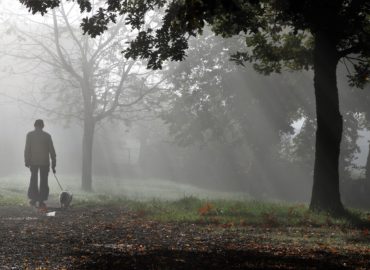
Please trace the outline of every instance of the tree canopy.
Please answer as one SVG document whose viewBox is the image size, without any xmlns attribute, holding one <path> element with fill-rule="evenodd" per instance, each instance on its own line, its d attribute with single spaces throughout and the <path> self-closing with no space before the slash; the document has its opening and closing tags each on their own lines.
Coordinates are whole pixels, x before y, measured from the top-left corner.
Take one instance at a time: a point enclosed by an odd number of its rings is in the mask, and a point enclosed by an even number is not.
<svg viewBox="0 0 370 270">
<path fill-rule="evenodd" d="M 337 43 L 337 54 L 339 58 L 354 54 L 358 56 L 355 60 L 363 60 L 369 57 L 370 25 L 369 17 L 370 9 L 370 2 L 363 0 L 322 1 L 264 0 L 236 0 L 232 1 L 222 0 L 172 1 L 159 0 L 133 1 L 106 1 L 106 5 L 99 8 L 93 16 L 84 18 L 82 24 L 84 31 L 94 37 L 107 30 L 109 22 L 116 22 L 118 16 L 122 14 L 129 14 L 125 22 L 139 31 L 137 38 L 126 52 L 126 56 L 149 58 L 148 67 L 153 68 L 160 68 L 165 60 L 184 60 L 188 46 L 188 37 L 202 33 L 204 27 L 207 23 L 211 25 L 214 32 L 225 37 L 243 33 L 250 51 L 235 54 L 234 59 L 240 61 L 253 61 L 257 69 L 266 73 L 274 71 L 279 72 L 284 66 L 295 69 L 308 68 L 313 64 L 312 58 L 313 40 L 311 34 L 323 30 L 328 30 Z M 366 82 L 369 71 L 368 60 L 354 63 L 354 73 L 350 78 L 354 85 L 361 86 Z M 162 26 L 158 31 L 144 25 L 148 12 L 159 8 L 165 8 L 165 14 L 162 21 Z M 38 12 L 45 13 L 48 9 L 58 5 L 59 1 L 53 0 L 38 1 L 28 0 L 19 0 L 24 4 L 34 13 Z M 91 11 L 91 3 L 87 0 L 78 0 L 82 11 Z"/>
</svg>

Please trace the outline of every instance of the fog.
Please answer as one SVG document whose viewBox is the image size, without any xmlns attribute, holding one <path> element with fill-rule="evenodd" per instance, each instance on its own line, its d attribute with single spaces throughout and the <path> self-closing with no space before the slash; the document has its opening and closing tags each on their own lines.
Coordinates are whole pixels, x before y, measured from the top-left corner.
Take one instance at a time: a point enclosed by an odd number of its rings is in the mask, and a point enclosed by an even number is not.
<svg viewBox="0 0 370 270">
<path fill-rule="evenodd" d="M 96 73 L 90 78 L 97 105 L 93 115 L 108 115 L 94 126 L 92 161 L 92 191 L 97 192 L 112 193 L 136 198 L 151 197 L 173 198 L 194 195 L 209 197 L 308 202 L 311 196 L 315 143 L 315 104 L 312 71 L 292 72 L 284 69 L 281 74 L 263 75 L 256 72 L 250 64 L 241 67 L 228 59 L 243 42 L 237 37 L 225 40 L 206 31 L 205 35 L 191 41 L 186 62 L 168 63 L 162 71 L 145 71 L 146 61 L 127 62 L 119 52 L 130 37 L 117 36 L 110 45 L 101 50 L 102 60 L 94 66 Z M 24 165 L 23 151 L 27 132 L 32 131 L 35 119 L 44 119 L 44 130 L 51 134 L 57 154 L 57 174 L 66 187 L 78 193 L 84 185 L 82 180 L 89 177 L 88 171 L 83 173 L 83 159 L 89 158 L 83 154 L 84 126 L 86 122 L 81 92 L 71 73 L 58 58 L 53 32 L 53 21 L 50 14 L 45 17 L 30 15 L 20 4 L 14 3 L 12 8 L 8 7 L 1 19 L 0 70 L 0 159 L 1 165 L 0 180 L 5 186 L 28 185 L 29 171 Z M 342 197 L 349 204 L 369 207 L 369 201 L 362 198 L 369 144 L 368 140 L 366 102 L 368 89 L 360 90 L 348 86 L 345 67 L 338 65 L 338 85 L 341 97 L 341 107 L 345 122 L 340 161 Z M 71 26 L 61 25 L 63 18 L 59 16 L 61 52 L 78 74 L 85 72 L 75 38 L 91 45 L 86 53 L 88 59 L 99 45 L 110 38 L 109 33 L 100 40 L 86 41 L 79 28 L 79 8 L 66 5 Z M 133 105 L 114 108 L 109 116 L 109 107 L 114 105 L 115 89 L 120 80 L 121 69 L 130 74 L 119 102 Z M 55 180 L 49 177 L 51 189 L 57 192 Z M 72 28 L 75 36 L 70 34 L 68 27 Z"/>
</svg>

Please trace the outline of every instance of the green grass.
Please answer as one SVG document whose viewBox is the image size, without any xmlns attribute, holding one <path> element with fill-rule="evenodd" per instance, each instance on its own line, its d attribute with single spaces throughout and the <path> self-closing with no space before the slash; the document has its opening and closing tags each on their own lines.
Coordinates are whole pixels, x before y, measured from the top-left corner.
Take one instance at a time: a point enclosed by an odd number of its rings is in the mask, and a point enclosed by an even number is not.
<svg viewBox="0 0 370 270">
<path fill-rule="evenodd" d="M 2 189 L 0 193 L 0 206 L 7 206 L 18 205 L 22 206 L 26 205 L 27 201 L 25 197 L 19 190 L 15 189 Z"/>
<path fill-rule="evenodd" d="M 127 179 L 103 177 L 95 176 L 93 182 L 93 189 L 98 194 L 114 195 L 116 197 L 123 197 L 135 200 L 150 200 L 155 198 L 159 198 L 167 200 L 175 200 L 190 196 L 195 196 L 199 198 L 225 199 L 240 200 L 251 199 L 251 196 L 245 192 L 229 192 L 197 187 L 193 185 L 185 183 L 178 183 L 168 180 L 155 178 L 137 179 Z M 0 178 L 0 193 L 3 188 L 8 188 L 22 190 L 23 193 L 27 191 L 30 176 L 26 173 L 21 175 L 13 175 Z M 89 195 L 81 191 L 81 181 L 79 175 L 58 175 L 59 180 L 64 188 L 79 196 L 85 197 Z M 49 182 L 50 192 L 56 194 L 61 191 L 53 175 L 49 175 Z"/>
<path fill-rule="evenodd" d="M 264 202 L 243 198 L 238 194 L 234 197 L 230 194 L 218 194 L 205 192 L 203 196 L 199 195 L 200 190 L 190 188 L 163 181 L 154 181 L 133 184 L 127 181 L 123 189 L 117 188 L 113 193 L 108 190 L 98 189 L 96 193 L 86 193 L 78 190 L 78 181 L 67 181 L 67 187 L 74 192 L 73 207 L 77 208 L 90 207 L 124 207 L 131 211 L 138 212 L 143 216 L 160 221 L 169 222 L 185 222 L 190 223 L 246 225 L 287 226 L 309 226 L 313 227 L 328 226 L 346 226 L 354 222 L 347 218 L 334 218 L 325 214 L 310 212 L 306 204 L 293 204 L 278 202 Z M 26 206 L 28 202 L 26 197 L 27 181 L 21 181 L 21 177 L 0 179 L 0 206 L 22 205 Z M 59 189 L 51 179 L 51 194 L 48 201 L 58 206 L 58 197 Z M 367 212 L 351 210 L 351 217 L 360 220 L 368 220 Z M 175 192 L 177 196 L 164 196 L 159 199 L 155 197 L 156 191 L 160 189 L 165 193 Z M 146 186 L 147 193 L 142 196 L 132 196 L 132 192 L 126 191 L 140 191 L 142 186 Z"/>
<path fill-rule="evenodd" d="M 242 201 L 226 200 L 210 200 L 202 199 L 192 196 L 184 197 L 178 200 L 163 200 L 155 199 L 143 201 L 128 199 L 124 197 L 120 197 L 105 195 L 89 195 L 84 198 L 80 198 L 73 202 L 75 207 L 97 206 L 110 207 L 120 206 L 124 207 L 131 211 L 137 212 L 146 217 L 152 219 L 165 222 L 181 222 L 192 223 L 217 224 L 231 226 L 260 225 L 264 225 L 272 227 L 285 226 L 307 226 L 311 227 L 332 226 L 351 226 L 353 222 L 347 218 L 335 218 L 326 214 L 310 212 L 306 204 L 294 204 L 271 202 L 265 202 L 249 200 Z M 366 219 L 366 212 L 351 210 L 352 216 L 359 218 Z"/>
<path fill-rule="evenodd" d="M 279 203 L 270 203 L 255 201 L 242 201 L 214 200 L 208 201 L 195 198 L 186 198 L 172 202 L 154 202 L 148 206 L 148 211 L 149 215 L 156 219 L 165 221 L 197 222 L 242 225 L 257 225 L 280 226 L 320 226 L 330 224 L 345 224 L 346 220 L 333 218 L 323 214 L 311 213 L 305 205 L 294 205 Z"/>
</svg>

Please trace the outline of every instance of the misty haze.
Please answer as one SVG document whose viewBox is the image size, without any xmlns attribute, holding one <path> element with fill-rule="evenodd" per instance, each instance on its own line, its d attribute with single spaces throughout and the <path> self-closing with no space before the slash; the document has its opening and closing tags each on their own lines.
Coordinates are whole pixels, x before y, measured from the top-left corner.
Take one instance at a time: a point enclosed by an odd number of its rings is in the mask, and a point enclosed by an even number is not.
<svg viewBox="0 0 370 270">
<path fill-rule="evenodd" d="M 1 125 L 0 140 L 0 269 L 274 269 L 339 268 L 370 269 L 370 156 L 369 92 L 370 60 L 370 4 L 365 1 L 272 1 L 157 1 L 63 1 L 0 0 L 0 121 Z"/>
</svg>

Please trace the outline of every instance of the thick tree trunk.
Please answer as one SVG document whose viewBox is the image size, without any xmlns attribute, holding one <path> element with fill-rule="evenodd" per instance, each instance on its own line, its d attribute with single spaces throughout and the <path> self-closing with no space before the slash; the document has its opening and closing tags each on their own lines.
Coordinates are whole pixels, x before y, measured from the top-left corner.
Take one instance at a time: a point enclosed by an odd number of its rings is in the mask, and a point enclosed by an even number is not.
<svg viewBox="0 0 370 270">
<path fill-rule="evenodd" d="M 342 136 L 343 122 L 339 107 L 339 98 L 336 77 L 336 69 L 338 60 L 335 42 L 330 39 L 330 33 L 315 33 L 314 66 L 314 83 L 316 103 L 317 122 L 316 141 L 313 187 L 310 209 L 328 212 L 336 214 L 343 213 L 344 209 L 340 199 L 339 182 L 339 159 L 341 138 Z"/>
<path fill-rule="evenodd" d="M 94 120 L 90 117 L 86 117 L 84 121 L 84 126 L 82 154 L 82 190 L 87 191 L 92 191 L 92 160 L 93 140 L 94 136 L 95 124 Z"/>
</svg>

